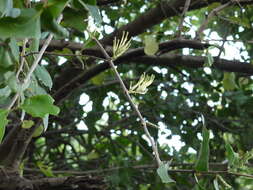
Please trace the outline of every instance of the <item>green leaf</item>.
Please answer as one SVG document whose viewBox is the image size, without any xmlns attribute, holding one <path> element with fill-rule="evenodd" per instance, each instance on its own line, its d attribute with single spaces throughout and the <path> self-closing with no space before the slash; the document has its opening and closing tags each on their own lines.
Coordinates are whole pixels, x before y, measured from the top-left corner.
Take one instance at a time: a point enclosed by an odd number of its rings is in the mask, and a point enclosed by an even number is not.
<svg viewBox="0 0 253 190">
<path fill-rule="evenodd" d="M 28 129 L 32 127 L 34 125 L 34 121 L 30 120 L 24 120 L 22 123 L 22 128 Z"/>
<path fill-rule="evenodd" d="M 144 50 L 145 54 L 148 55 L 153 55 L 159 50 L 159 46 L 155 38 L 151 35 L 147 36 L 145 36 L 144 45 L 145 45 Z"/>
<path fill-rule="evenodd" d="M 54 177 L 55 176 L 52 171 L 51 168 L 45 165 L 41 162 L 37 162 L 37 165 L 42 173 L 47 177 Z"/>
<path fill-rule="evenodd" d="M 234 151 L 231 145 L 227 142 L 225 144 L 226 154 L 227 152 L 227 157 L 230 167 L 232 167 L 236 166 L 239 162 L 239 154 L 235 152 Z"/>
<path fill-rule="evenodd" d="M 40 39 L 38 38 L 33 38 L 31 41 L 31 46 L 30 44 L 29 50 L 32 52 L 38 52 L 39 50 L 39 45 Z"/>
<path fill-rule="evenodd" d="M 94 20 L 95 24 L 101 25 L 100 24 L 102 23 L 102 19 L 100 14 L 99 9 L 97 6 L 90 5 L 85 3 L 81 0 L 79 0 L 80 4 L 82 4 L 85 9 L 88 10 L 91 16 Z"/>
<path fill-rule="evenodd" d="M 19 62 L 19 47 L 16 40 L 13 38 L 12 37 L 9 44 L 11 52 L 10 50 L 10 52 L 13 57 L 15 62 Z"/>
<path fill-rule="evenodd" d="M 43 132 L 44 129 L 42 125 L 41 125 L 37 127 L 34 132 L 32 136 L 33 137 L 35 138 L 36 137 L 40 136 Z"/>
<path fill-rule="evenodd" d="M 26 92 L 26 96 L 30 97 L 36 95 L 38 95 L 47 94 L 47 93 L 44 88 L 43 88 L 38 84 L 37 80 L 34 75 L 32 75 L 30 84 L 26 91 L 24 92 Z"/>
<path fill-rule="evenodd" d="M 12 37 L 17 38 L 25 38 L 29 37 L 34 38 L 39 38 L 41 34 L 40 23 L 40 18 L 41 12 L 31 8 L 27 9 L 23 9 L 21 10 L 21 14 L 16 18 L 9 17 L 5 17 L 0 19 L 0 34 L 1 38 L 8 38 Z"/>
<path fill-rule="evenodd" d="M 92 151 L 87 155 L 87 159 L 90 160 L 99 158 L 99 154 L 97 152 L 93 151 Z"/>
<path fill-rule="evenodd" d="M 83 21 L 87 18 L 87 11 L 81 10 L 75 10 L 70 8 L 66 8 L 66 10 L 64 10 L 64 18 L 63 23 L 64 21 L 64 26 L 70 27 L 76 29 L 80 31 L 84 31 L 86 29 L 87 25 L 88 24 Z M 91 41 L 95 43 L 93 40 Z"/>
<path fill-rule="evenodd" d="M 61 37 L 67 37 L 69 34 L 67 30 L 59 24 L 57 23 L 56 19 L 53 18 L 48 11 L 44 11 L 42 15 L 42 20 L 41 18 L 42 25 L 44 29 L 49 31 L 55 34 L 60 36 Z"/>
<path fill-rule="evenodd" d="M 58 114 L 60 110 L 58 107 L 53 105 L 54 99 L 49 95 L 38 95 L 25 99 L 24 104 L 21 105 L 21 108 L 25 110 L 26 112 L 30 114 L 34 117 L 38 117 L 42 118 L 46 116 L 47 114 L 58 115 Z"/>
<path fill-rule="evenodd" d="M 202 136 L 203 138 L 200 149 L 197 161 L 196 162 L 195 167 L 196 171 L 208 171 L 209 152 L 209 135 L 210 137 L 209 130 L 204 126 L 203 125 L 202 132 Z"/>
<path fill-rule="evenodd" d="M 224 89 L 228 91 L 233 90 L 237 88 L 238 88 L 235 82 L 235 74 L 231 72 L 232 73 L 225 72 L 224 74 L 223 81 L 222 81 Z"/>
<path fill-rule="evenodd" d="M 8 122 L 7 118 L 8 114 L 8 110 L 0 109 L 0 143 L 1 143 L 5 133 L 5 128 Z"/>
<path fill-rule="evenodd" d="M 57 18 L 62 12 L 64 8 L 65 8 L 69 1 L 70 0 L 48 0 L 48 1 L 45 7 L 43 8 L 45 8 L 49 11 L 50 15 L 52 15 L 53 18 Z"/>
<path fill-rule="evenodd" d="M 4 68 L 10 68 L 13 64 L 10 54 L 10 53 L 7 48 L 3 47 L 0 47 L 0 69 L 1 67 Z"/>
<path fill-rule="evenodd" d="M 16 76 L 14 72 L 7 72 L 5 75 L 5 77 L 7 81 L 7 83 L 10 88 L 13 92 L 21 93 L 22 92 L 26 89 L 28 88 L 29 84 L 30 83 L 25 84 L 22 84 L 18 82 Z"/>
<path fill-rule="evenodd" d="M 163 183 L 174 183 L 176 182 L 172 179 L 170 177 L 168 174 L 169 163 L 162 163 L 158 169 L 157 168 L 157 172 L 161 179 Z"/>
<path fill-rule="evenodd" d="M 58 24 L 56 20 L 67 4 L 68 2 L 68 0 L 49 0 L 47 4 L 47 6 L 43 7 L 43 11 L 41 19 L 42 24 L 43 28 L 58 35 L 62 37 L 66 37 L 69 35 L 67 30 L 59 24 Z"/>
<path fill-rule="evenodd" d="M 105 80 L 106 76 L 106 74 L 105 73 L 101 73 L 97 75 L 91 79 L 91 82 L 95 85 L 102 85 Z"/>
<path fill-rule="evenodd" d="M 46 86 L 50 89 L 52 88 L 53 82 L 51 77 L 47 70 L 46 71 L 45 67 L 38 65 L 36 68 L 34 74 L 35 72 L 35 75 L 39 81 L 40 81 Z"/>
<path fill-rule="evenodd" d="M 9 86 L 7 86 L 5 87 L 0 89 L 0 97 L 8 97 L 11 93 L 11 88 L 10 90 Z"/>
</svg>

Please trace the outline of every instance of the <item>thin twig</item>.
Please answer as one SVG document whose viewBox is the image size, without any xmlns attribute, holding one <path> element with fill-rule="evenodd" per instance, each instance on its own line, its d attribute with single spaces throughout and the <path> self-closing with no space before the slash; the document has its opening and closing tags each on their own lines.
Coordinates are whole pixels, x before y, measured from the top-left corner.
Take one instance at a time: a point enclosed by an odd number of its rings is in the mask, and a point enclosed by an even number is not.
<svg viewBox="0 0 253 190">
<path fill-rule="evenodd" d="M 80 175 L 84 175 L 100 173 L 112 172 L 113 171 L 125 168 L 131 168 L 140 170 L 147 169 L 153 169 L 157 166 L 153 165 L 135 165 L 137 166 L 121 167 L 116 167 L 101 169 L 97 169 L 84 171 L 80 171 L 72 170 L 73 171 L 67 170 L 59 170 L 51 171 L 55 174 L 65 174 Z M 169 169 L 168 172 L 173 173 L 189 173 L 193 174 L 212 175 L 229 175 L 233 176 L 244 177 L 248 178 L 253 179 L 253 175 L 241 173 L 233 172 L 226 170 L 216 170 L 204 171 L 200 171 L 198 172 L 193 169 Z M 28 172 L 42 172 L 38 169 L 34 168 L 25 168 L 24 170 Z"/>
<path fill-rule="evenodd" d="M 83 57 L 89 57 L 102 60 L 105 61 L 106 61 L 106 59 L 92 55 L 84 54 L 86 53 L 80 54 L 69 54 L 57 53 L 45 51 L 43 55 L 49 55 L 62 56 L 66 56 L 73 57 L 71 56 L 76 57 L 78 56 Z M 30 52 L 24 55 L 25 57 L 30 55 L 39 54 L 39 52 Z"/>
<path fill-rule="evenodd" d="M 21 55 L 21 61 L 18 71 L 17 70 L 16 77 L 19 82 L 19 75 L 20 73 L 23 69 L 24 64 L 25 60 L 25 57 L 24 56 L 26 52 L 26 45 L 28 41 L 28 40 L 26 37 L 23 42 L 22 50 Z"/>
<path fill-rule="evenodd" d="M 154 140 L 150 134 L 147 128 L 147 124 L 139 110 L 137 106 L 134 104 L 132 99 L 123 81 L 120 76 L 112 59 L 108 54 L 100 42 L 93 36 L 92 37 L 98 45 L 103 54 L 109 63 L 109 64 L 114 71 L 117 79 L 120 84 L 125 95 L 132 107 L 138 116 L 144 129 L 145 133 L 151 144 L 153 152 L 154 152 L 155 158 L 158 165 L 159 167 L 161 163 L 161 162 L 156 144 Z"/>
<path fill-rule="evenodd" d="M 219 12 L 232 4 L 232 2 L 231 1 L 227 2 L 227 3 L 220 6 L 212 10 L 210 14 L 209 14 L 207 18 L 199 28 L 197 32 L 196 33 L 196 37 L 194 38 L 198 39 L 203 31 L 204 31 L 211 18 L 213 17 Z"/>
<path fill-rule="evenodd" d="M 186 0 L 183 11 L 181 16 L 181 20 L 178 28 L 178 32 L 177 36 L 180 38 L 181 37 L 181 33 L 183 28 L 184 18 L 185 20 L 185 15 L 189 8 L 191 1 L 192 0 Z"/>
</svg>

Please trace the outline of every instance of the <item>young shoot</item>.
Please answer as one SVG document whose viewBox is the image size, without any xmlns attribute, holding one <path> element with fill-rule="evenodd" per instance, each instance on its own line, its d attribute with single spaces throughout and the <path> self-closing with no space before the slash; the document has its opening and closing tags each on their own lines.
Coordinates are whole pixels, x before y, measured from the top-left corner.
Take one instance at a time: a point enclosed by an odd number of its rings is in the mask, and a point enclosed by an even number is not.
<svg viewBox="0 0 253 190">
<path fill-rule="evenodd" d="M 121 39 L 117 39 L 115 38 L 113 42 L 113 60 L 117 59 L 119 57 L 123 54 L 129 49 L 131 40 L 132 39 L 128 40 L 128 32 L 126 32 L 124 31 L 122 35 Z"/>
<path fill-rule="evenodd" d="M 138 82 L 136 83 L 138 84 L 132 85 L 132 83 L 130 83 L 130 86 L 129 93 L 133 93 L 144 94 L 148 91 L 147 87 L 151 85 L 153 83 L 155 76 L 153 74 L 149 76 L 144 73 L 145 74 L 142 74 Z"/>
</svg>

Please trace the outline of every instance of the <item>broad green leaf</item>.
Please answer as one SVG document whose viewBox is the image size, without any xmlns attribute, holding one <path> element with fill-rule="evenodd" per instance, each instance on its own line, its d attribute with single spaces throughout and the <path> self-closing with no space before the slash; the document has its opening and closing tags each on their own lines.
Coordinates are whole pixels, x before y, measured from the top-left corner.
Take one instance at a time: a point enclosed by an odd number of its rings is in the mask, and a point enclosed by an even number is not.
<svg viewBox="0 0 253 190">
<path fill-rule="evenodd" d="M 100 14 L 99 9 L 97 6 L 90 5 L 85 3 L 81 0 L 79 0 L 80 4 L 82 4 L 85 9 L 86 7 L 86 11 L 87 9 L 88 11 L 93 19 L 94 19 L 95 24 L 101 25 L 100 24 L 102 23 L 102 19 Z"/>
<path fill-rule="evenodd" d="M 31 8 L 27 9 L 23 9 L 22 8 L 21 13 L 17 18 L 5 17 L 1 18 L 0 21 L 0 34 L 1 38 L 8 38 L 12 37 L 19 38 L 25 38 L 29 37 L 34 38 L 39 38 L 40 36 L 41 29 L 40 28 L 40 18 L 41 12 Z"/>
<path fill-rule="evenodd" d="M 231 72 L 230 73 L 226 72 L 224 74 L 223 81 L 222 81 L 224 89 L 228 91 L 233 90 L 237 88 L 238 88 L 235 82 L 235 74 Z"/>
<path fill-rule="evenodd" d="M 22 128 L 28 129 L 32 127 L 34 125 L 34 121 L 32 120 L 24 120 L 22 123 Z"/>
<path fill-rule="evenodd" d="M 61 37 L 67 37 L 69 34 L 67 30 L 59 24 L 57 23 L 56 19 L 52 16 L 48 10 L 44 11 L 43 12 L 41 21 L 42 25 L 42 26 L 44 29 L 53 33 L 60 36 Z"/>
<path fill-rule="evenodd" d="M 30 97 L 36 95 L 38 95 L 47 94 L 46 90 L 39 85 L 37 81 L 37 80 L 33 74 L 31 78 L 30 84 L 26 91 L 25 90 L 26 96 Z"/>
<path fill-rule="evenodd" d="M 39 136 L 43 133 L 44 129 L 42 125 L 41 125 L 37 127 L 34 132 L 32 136 L 33 138 L 34 136 L 34 138 Z"/>
<path fill-rule="evenodd" d="M 203 138 L 200 149 L 198 154 L 198 158 L 196 162 L 195 167 L 196 171 L 208 171 L 209 152 L 209 135 L 210 137 L 209 130 L 204 126 L 203 125 L 202 132 L 202 136 Z"/>
<path fill-rule="evenodd" d="M 41 19 L 42 24 L 43 28 L 50 31 L 62 37 L 64 37 L 68 36 L 68 31 L 63 27 L 59 24 L 56 22 L 57 18 L 61 13 L 69 1 L 70 0 L 49 0 L 46 6 L 44 8 L 43 6 L 43 11 Z"/>
<path fill-rule="evenodd" d="M 215 178 L 213 182 L 215 190 L 220 190 L 219 187 L 217 178 Z"/>
<path fill-rule="evenodd" d="M 145 36 L 144 45 L 145 45 L 144 50 L 145 54 L 148 55 L 153 55 L 159 50 L 159 46 L 155 38 L 151 35 L 147 36 Z"/>
<path fill-rule="evenodd" d="M 45 68 L 45 67 L 38 65 L 36 68 L 34 73 L 38 80 L 40 81 L 46 86 L 50 89 L 51 89 L 53 84 L 52 79 L 49 73 L 48 72 Z"/>
<path fill-rule="evenodd" d="M 86 14 L 89 12 L 82 10 L 75 10 L 70 8 L 66 8 L 66 10 L 64 10 L 64 18 L 63 22 L 64 26 L 70 27 L 76 29 L 80 31 L 84 31 L 87 27 L 87 23 L 83 21 L 87 18 L 88 15 Z M 92 41 L 94 43 L 95 43 L 93 39 Z"/>
<path fill-rule="evenodd" d="M 231 145 L 227 142 L 225 144 L 226 154 L 227 152 L 227 158 L 230 166 L 233 167 L 239 163 L 239 154 L 235 152 L 234 151 Z"/>
<path fill-rule="evenodd" d="M 60 110 L 58 107 L 53 105 L 54 99 L 49 95 L 37 95 L 29 98 L 25 99 L 24 103 L 22 104 L 20 108 L 25 110 L 26 112 L 30 114 L 34 117 L 37 117 L 44 118 L 47 114 L 58 115 L 58 114 Z"/>
<path fill-rule="evenodd" d="M 8 114 L 8 110 L 0 109 L 0 143 L 1 143 L 5 133 L 5 128 L 8 122 L 7 118 Z"/>
<path fill-rule="evenodd" d="M 170 177 L 168 174 L 169 163 L 162 163 L 158 169 L 157 168 L 157 172 L 161 179 L 163 183 L 174 183 L 176 182 L 172 179 Z"/>
<path fill-rule="evenodd" d="M 57 18 L 62 12 L 64 8 L 65 8 L 69 1 L 70 0 L 48 0 L 48 1 L 45 7 L 44 8 L 48 10 L 50 12 L 50 16 L 51 14 L 53 18 Z"/>
</svg>

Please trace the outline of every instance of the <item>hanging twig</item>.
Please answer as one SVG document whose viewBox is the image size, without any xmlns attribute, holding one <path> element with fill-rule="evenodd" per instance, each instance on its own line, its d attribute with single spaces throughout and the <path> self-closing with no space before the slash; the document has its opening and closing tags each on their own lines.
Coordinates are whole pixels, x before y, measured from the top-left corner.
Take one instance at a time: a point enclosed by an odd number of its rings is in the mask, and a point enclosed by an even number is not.
<svg viewBox="0 0 253 190">
<path fill-rule="evenodd" d="M 227 3 L 220 6 L 216 8 L 211 11 L 207 18 L 199 28 L 197 32 L 196 31 L 196 35 L 195 39 L 198 39 L 203 31 L 205 30 L 207 25 L 212 17 L 213 17 L 219 12 L 227 7 L 233 3 L 230 1 L 228 2 Z"/>
<path fill-rule="evenodd" d="M 183 11 L 181 16 L 181 20 L 178 28 L 178 32 L 177 37 L 179 37 L 180 39 L 182 31 L 183 27 L 184 19 L 185 19 L 185 15 L 189 8 L 191 1 L 192 0 L 186 0 Z"/>
</svg>

